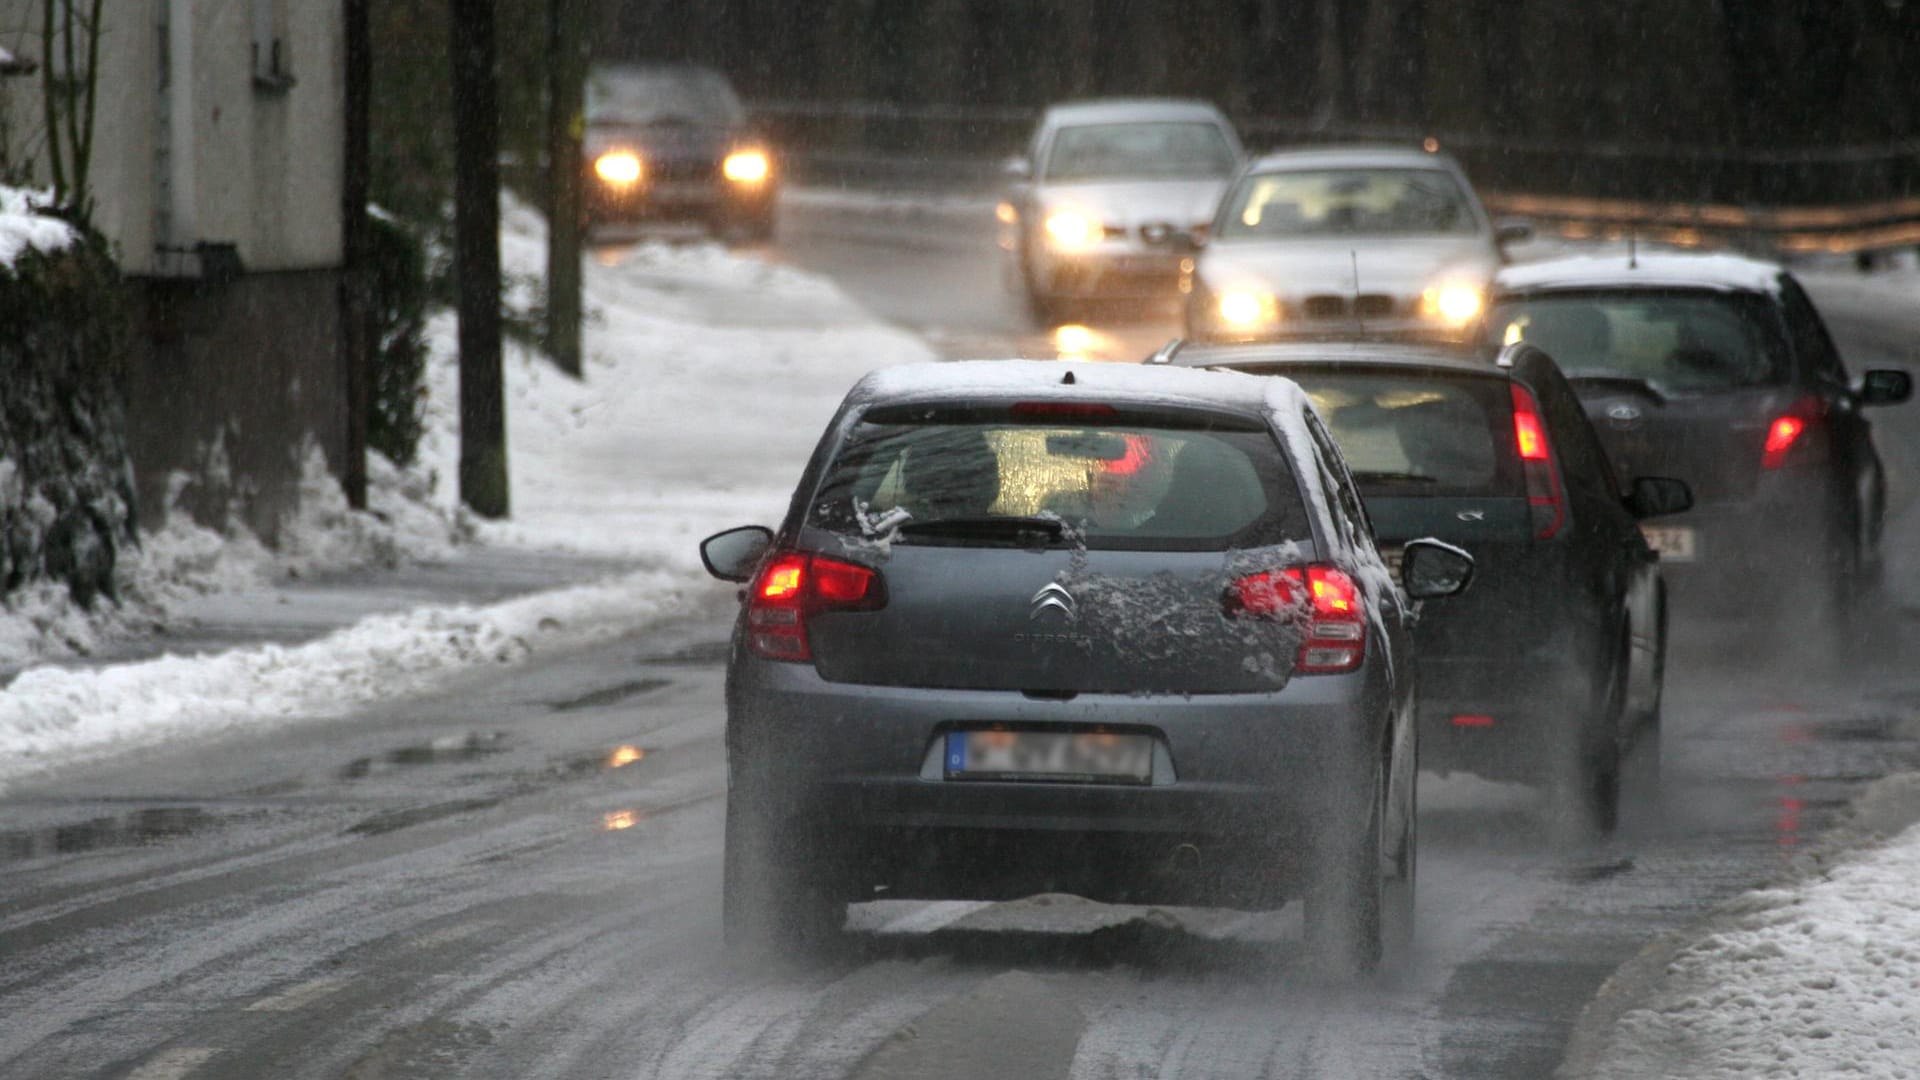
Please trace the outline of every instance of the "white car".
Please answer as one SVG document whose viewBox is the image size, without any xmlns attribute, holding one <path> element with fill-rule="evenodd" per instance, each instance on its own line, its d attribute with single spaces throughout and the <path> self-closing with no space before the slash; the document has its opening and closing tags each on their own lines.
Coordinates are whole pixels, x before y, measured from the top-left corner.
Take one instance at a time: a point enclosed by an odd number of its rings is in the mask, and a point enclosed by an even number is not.
<svg viewBox="0 0 1920 1080">
<path fill-rule="evenodd" d="M 1114 99 L 1054 106 L 1044 112 L 1025 154 L 1008 161 L 1009 192 L 999 207 L 1000 240 L 1035 319 L 1050 323 L 1074 302 L 1101 299 L 1166 301 L 1176 297 L 1190 238 L 1204 235 L 1229 181 L 1242 163 L 1242 147 L 1230 123 L 1218 109 L 1204 102 L 1157 99 Z"/>
<path fill-rule="evenodd" d="M 1187 330 L 1190 338 L 1229 341 L 1304 335 L 1461 333 L 1483 313 L 1488 285 L 1505 259 L 1502 245 L 1531 235 L 1526 224 L 1494 225 L 1459 166 L 1447 156 L 1414 148 L 1349 146 L 1291 150 L 1258 158 L 1239 175 L 1225 200 L 1185 281 Z"/>
</svg>

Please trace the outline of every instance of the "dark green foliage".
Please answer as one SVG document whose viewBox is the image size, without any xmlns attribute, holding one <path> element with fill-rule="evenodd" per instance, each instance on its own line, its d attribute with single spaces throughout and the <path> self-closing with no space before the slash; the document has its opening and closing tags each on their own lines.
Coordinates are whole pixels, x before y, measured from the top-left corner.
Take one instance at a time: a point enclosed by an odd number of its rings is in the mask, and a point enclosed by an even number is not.
<svg viewBox="0 0 1920 1080">
<path fill-rule="evenodd" d="M 424 377 L 428 352 L 424 337 L 430 294 L 426 257 L 420 239 L 406 226 L 388 217 L 374 216 L 369 223 L 369 262 L 373 284 L 374 350 L 371 362 L 368 426 L 368 445 L 400 466 L 412 464 L 421 434 L 425 399 Z"/>
<path fill-rule="evenodd" d="M 0 269 L 0 595 L 31 581 L 64 581 L 77 602 L 90 606 L 98 595 L 114 597 L 114 569 L 120 550 L 136 542 L 132 477 L 127 448 L 125 416 L 116 376 L 123 368 L 129 336 L 121 281 L 103 241 L 91 234 L 67 250 L 50 255 L 25 251 L 10 272 Z"/>
</svg>

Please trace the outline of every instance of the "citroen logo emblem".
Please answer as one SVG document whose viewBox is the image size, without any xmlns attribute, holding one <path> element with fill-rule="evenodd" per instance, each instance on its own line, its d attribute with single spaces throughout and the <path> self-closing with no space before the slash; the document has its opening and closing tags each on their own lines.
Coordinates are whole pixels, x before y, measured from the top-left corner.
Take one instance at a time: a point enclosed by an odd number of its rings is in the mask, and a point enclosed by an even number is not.
<svg viewBox="0 0 1920 1080">
<path fill-rule="evenodd" d="M 1485 520 L 1485 511 L 1480 509 L 1467 509 L 1456 512 L 1457 519 L 1463 522 L 1480 522 Z"/>
<path fill-rule="evenodd" d="M 1032 596 L 1029 620 L 1037 619 L 1043 614 L 1050 611 L 1057 612 L 1069 622 L 1077 622 L 1077 604 L 1071 593 L 1063 586 L 1056 582 L 1043 587 Z"/>
<path fill-rule="evenodd" d="M 1613 427 L 1623 429 L 1631 428 L 1637 425 L 1642 416 L 1641 410 L 1633 405 L 1626 403 L 1617 403 L 1608 408 L 1606 414 Z"/>
</svg>

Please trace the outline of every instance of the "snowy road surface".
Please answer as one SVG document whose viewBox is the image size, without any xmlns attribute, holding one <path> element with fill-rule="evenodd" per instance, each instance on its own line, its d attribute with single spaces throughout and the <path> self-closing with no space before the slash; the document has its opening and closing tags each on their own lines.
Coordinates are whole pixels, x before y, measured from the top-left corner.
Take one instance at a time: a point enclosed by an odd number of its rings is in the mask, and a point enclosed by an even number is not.
<svg viewBox="0 0 1920 1080">
<path fill-rule="evenodd" d="M 1738 627 L 1691 627 L 1669 686 L 1661 794 L 1632 787 L 1621 834 L 1603 845 L 1565 849 L 1531 825 L 1531 792 L 1454 777 L 1423 782 L 1418 952 L 1394 977 L 1332 987 L 1301 963 L 1296 910 L 1267 915 L 1105 908 L 1044 896 L 1013 905 L 875 904 L 854 909 L 847 956 L 829 967 L 803 970 L 727 960 L 719 943 L 723 619 L 709 613 L 501 666 L 473 666 L 428 695 L 345 709 L 338 718 L 152 749 L 20 782 L 0 797 L 0 1077 L 330 1077 L 1545 1077 L 1556 1067 L 1579 1011 L 1619 963 L 1719 902 L 1781 875 L 1841 806 L 1875 776 L 1920 766 L 1920 680 L 1899 661 L 1914 654 L 1911 619 L 1883 664 L 1828 677 L 1753 660 Z M 937 333 L 951 353 L 1031 341 L 996 284 L 990 249 L 837 240 L 790 217 L 782 257 L 823 272 L 886 316 Z M 1888 308 L 1868 304 L 1839 327 L 1844 342 L 1897 342 Z M 1881 430 L 1910 462 L 1920 419 L 1889 412 Z M 1153 341 L 1167 328 L 1152 321 L 1098 330 Z M 1914 470 L 1895 479 L 1908 527 Z"/>
</svg>

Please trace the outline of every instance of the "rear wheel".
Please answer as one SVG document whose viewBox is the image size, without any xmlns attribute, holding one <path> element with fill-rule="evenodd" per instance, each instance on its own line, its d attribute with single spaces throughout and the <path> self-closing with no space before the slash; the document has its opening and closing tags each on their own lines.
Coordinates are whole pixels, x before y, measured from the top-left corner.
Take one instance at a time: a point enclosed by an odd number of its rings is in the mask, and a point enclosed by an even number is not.
<svg viewBox="0 0 1920 1080">
<path fill-rule="evenodd" d="M 846 907 L 840 884 L 839 861 L 807 835 L 808 830 L 793 818 L 775 820 L 756 793 L 737 784 L 729 790 L 725 838 L 722 916 L 725 942 L 729 950 L 743 956 L 780 961 L 824 959 L 842 938 Z"/>
<path fill-rule="evenodd" d="M 1304 907 L 1307 942 L 1318 962 L 1336 976 L 1347 977 L 1375 970 L 1383 954 L 1383 916 L 1387 901 L 1383 854 L 1385 772 L 1376 764 L 1368 821 L 1356 832 L 1336 822 L 1328 830 L 1342 834 L 1328 843 L 1317 859 Z M 1403 899 L 1411 902 L 1410 888 Z"/>
</svg>

